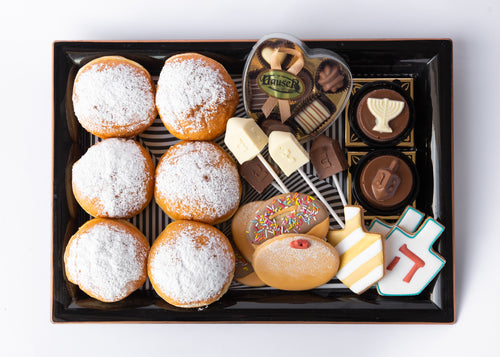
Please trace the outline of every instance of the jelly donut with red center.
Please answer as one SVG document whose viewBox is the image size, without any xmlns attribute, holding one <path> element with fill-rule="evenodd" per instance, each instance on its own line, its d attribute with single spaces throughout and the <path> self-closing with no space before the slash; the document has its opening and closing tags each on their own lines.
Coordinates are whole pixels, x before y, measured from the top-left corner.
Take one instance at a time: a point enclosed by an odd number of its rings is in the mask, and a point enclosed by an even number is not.
<svg viewBox="0 0 500 357">
<path fill-rule="evenodd" d="M 259 245 L 269 239 L 282 234 L 288 233 L 309 234 L 321 238 L 325 238 L 329 228 L 329 214 L 327 209 L 322 203 L 311 196 L 305 194 L 293 192 L 276 196 L 261 204 L 248 226 L 247 233 L 247 237 L 250 243 L 254 245 Z"/>
<path fill-rule="evenodd" d="M 75 115 L 84 129 L 101 138 L 118 137 L 131 137 L 141 133 L 152 124 L 157 114 L 155 103 L 155 87 L 151 76 L 146 69 L 139 64 L 120 56 L 105 56 L 93 60 L 85 65 L 79 70 L 74 83 L 72 98 Z"/>
<path fill-rule="evenodd" d="M 339 255 L 333 246 L 321 239 L 311 235 L 289 233 L 281 235 L 265 242 L 256 248 L 253 257 L 253 267 L 258 277 L 266 284 L 272 287 L 283 290 L 306 290 L 315 288 L 326 283 L 334 277 L 338 270 L 339 264 Z"/>
<path fill-rule="evenodd" d="M 233 250 L 229 241 L 224 234 L 213 226 L 199 222 L 178 220 L 170 223 L 154 242 L 148 258 L 148 275 L 154 289 L 164 300 L 175 306 L 187 308 L 205 306 L 219 299 L 228 289 L 234 275 L 235 267 L 235 258 Z"/>
</svg>

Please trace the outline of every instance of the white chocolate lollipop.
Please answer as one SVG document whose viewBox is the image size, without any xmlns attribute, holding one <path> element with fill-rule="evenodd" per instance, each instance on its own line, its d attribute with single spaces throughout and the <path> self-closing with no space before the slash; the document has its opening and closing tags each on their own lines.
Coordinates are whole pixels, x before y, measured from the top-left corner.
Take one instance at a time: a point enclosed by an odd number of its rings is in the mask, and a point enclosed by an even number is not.
<svg viewBox="0 0 500 357">
<path fill-rule="evenodd" d="M 289 176 L 297 170 L 302 177 L 325 206 L 326 206 L 330 213 L 341 227 L 344 228 L 344 224 L 340 218 L 335 212 L 309 178 L 301 168 L 304 165 L 309 162 L 309 156 L 308 154 L 292 133 L 279 131 L 272 131 L 269 137 L 269 154 L 287 176 Z"/>
<path fill-rule="evenodd" d="M 262 130 L 253 119 L 238 118 L 234 117 L 229 119 L 226 128 L 226 134 L 224 140 L 225 143 L 234 155 L 240 164 L 251 160 L 254 158 L 264 149 L 268 142 L 268 138 Z"/>
<path fill-rule="evenodd" d="M 252 118 L 241 118 L 233 117 L 228 120 L 224 141 L 226 145 L 236 158 L 240 164 L 242 164 L 258 156 L 259 159 L 280 186 L 282 190 L 286 193 L 290 192 L 269 164 L 260 153 L 264 149 L 268 142 L 268 138 L 262 130 Z"/>
<path fill-rule="evenodd" d="M 289 176 L 294 172 L 300 169 L 304 165 L 309 162 L 309 157 L 307 151 L 300 144 L 292 133 L 281 131 L 272 131 L 269 137 L 269 151 L 270 155 L 287 177 Z"/>
</svg>

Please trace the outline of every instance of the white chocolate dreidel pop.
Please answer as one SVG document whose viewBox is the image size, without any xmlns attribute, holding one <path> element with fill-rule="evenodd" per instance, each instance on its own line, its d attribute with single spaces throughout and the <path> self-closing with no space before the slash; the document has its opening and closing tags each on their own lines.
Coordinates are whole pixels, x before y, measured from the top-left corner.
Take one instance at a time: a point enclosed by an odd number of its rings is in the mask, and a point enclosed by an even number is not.
<svg viewBox="0 0 500 357">
<path fill-rule="evenodd" d="M 309 178 L 301 168 L 304 165 L 309 162 L 309 157 L 307 152 L 298 141 L 292 133 L 279 131 L 273 131 L 269 137 L 269 154 L 287 176 L 289 176 L 297 170 L 302 177 L 321 201 L 327 208 L 330 213 L 341 227 L 344 228 L 344 224 L 340 218 L 335 212 Z"/>
<path fill-rule="evenodd" d="M 264 149 L 268 142 L 268 138 L 262 130 L 253 119 L 247 118 L 241 118 L 233 117 L 228 120 L 224 141 L 226 145 L 236 158 L 240 164 L 242 164 L 256 157 L 260 160 L 265 167 L 270 173 L 285 193 L 290 192 L 269 164 L 260 153 Z"/>
</svg>

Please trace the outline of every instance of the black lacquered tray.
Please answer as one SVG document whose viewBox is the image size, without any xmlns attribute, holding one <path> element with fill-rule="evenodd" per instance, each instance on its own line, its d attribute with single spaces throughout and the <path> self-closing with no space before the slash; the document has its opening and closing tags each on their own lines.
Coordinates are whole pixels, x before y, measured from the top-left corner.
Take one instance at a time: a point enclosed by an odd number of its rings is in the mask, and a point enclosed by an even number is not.
<svg viewBox="0 0 500 357">
<path fill-rule="evenodd" d="M 176 53 L 197 52 L 207 55 L 222 63 L 233 77 L 241 77 L 246 57 L 256 41 L 132 42 L 55 42 L 54 50 L 54 130 L 52 318 L 54 322 L 316 322 L 410 322 L 449 323 L 455 320 L 453 234 L 453 204 L 452 77 L 452 44 L 450 40 L 345 40 L 304 41 L 311 48 L 321 47 L 335 51 L 348 63 L 355 78 L 413 78 L 416 117 L 414 147 L 421 186 L 416 201 L 416 208 L 440 221 L 446 229 L 433 248 L 448 261 L 439 275 L 420 295 L 411 297 L 381 297 L 373 288 L 358 296 L 335 281 L 323 288 L 302 292 L 287 292 L 268 288 L 252 289 L 232 289 L 219 301 L 203 309 L 180 309 L 163 302 L 149 286 L 145 286 L 121 302 L 106 305 L 90 298 L 64 278 L 63 252 L 70 237 L 88 217 L 75 202 L 69 185 L 71 164 L 93 143 L 92 139 L 75 121 L 71 103 L 71 91 L 74 78 L 79 68 L 91 59 L 105 55 L 121 55 L 141 63 L 154 76 L 158 75 L 166 58 Z M 161 217 L 152 217 L 147 207 L 145 215 L 138 218 L 136 224 L 146 227 L 164 228 L 168 220 Z M 153 148 L 165 145 L 157 137 L 145 135 Z M 342 115 L 334 127 L 334 132 L 342 142 Z M 152 240 L 150 228 L 143 232 Z"/>
</svg>

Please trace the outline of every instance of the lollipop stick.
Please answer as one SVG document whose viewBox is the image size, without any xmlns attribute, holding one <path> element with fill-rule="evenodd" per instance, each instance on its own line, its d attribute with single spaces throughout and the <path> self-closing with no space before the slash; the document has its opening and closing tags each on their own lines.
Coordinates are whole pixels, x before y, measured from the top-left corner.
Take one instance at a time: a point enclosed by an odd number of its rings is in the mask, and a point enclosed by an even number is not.
<svg viewBox="0 0 500 357">
<path fill-rule="evenodd" d="M 282 194 L 286 193 L 282 191 L 284 190 L 274 181 L 270 183 L 272 184 L 271 185 Z"/>
<path fill-rule="evenodd" d="M 284 193 L 288 193 L 290 192 L 283 182 L 281 180 L 274 170 L 260 153 L 257 156 L 262 163 L 273 177 L 275 180 L 279 185 Z"/>
<path fill-rule="evenodd" d="M 314 185 L 307 175 L 305 174 L 301 168 L 300 168 L 296 171 L 298 171 L 306 182 L 317 196 L 320 200 L 327 208 L 330 213 L 334 218 L 340 226 L 342 229 L 346 227 L 340 218 L 326 200 L 316 187 Z"/>
<path fill-rule="evenodd" d="M 347 205 L 347 202 L 342 190 L 341 189 L 340 184 L 336 175 L 332 175 L 332 177 L 338 193 L 341 199 L 342 203 L 344 207 Z"/>
</svg>

